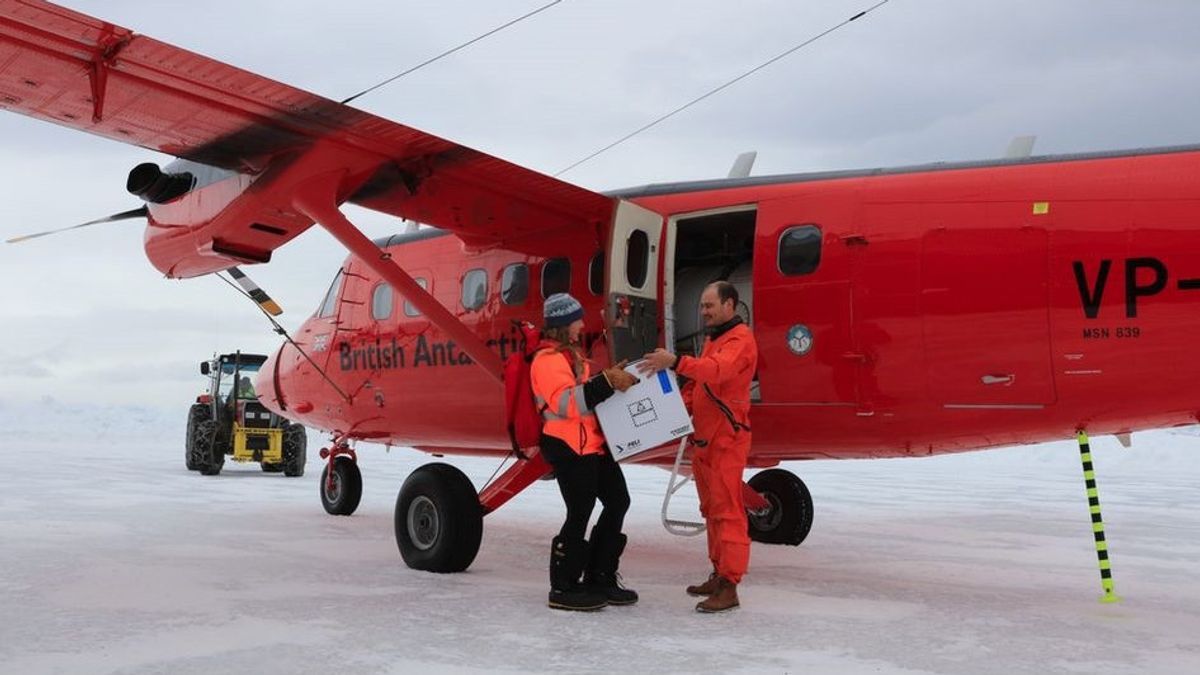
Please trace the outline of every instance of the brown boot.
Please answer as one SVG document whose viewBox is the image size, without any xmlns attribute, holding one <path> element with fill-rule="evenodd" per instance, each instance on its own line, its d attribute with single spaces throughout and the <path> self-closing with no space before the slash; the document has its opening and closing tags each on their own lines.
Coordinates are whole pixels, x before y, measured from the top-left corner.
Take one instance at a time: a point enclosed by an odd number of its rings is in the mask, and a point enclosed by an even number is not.
<svg viewBox="0 0 1200 675">
<path fill-rule="evenodd" d="M 723 577 L 717 577 L 717 590 L 709 597 L 696 605 L 696 611 L 704 613 L 716 613 L 728 611 L 737 608 L 739 604 L 737 593 L 737 585 Z"/>
<path fill-rule="evenodd" d="M 699 597 L 706 597 L 715 593 L 718 587 L 718 579 L 720 578 L 715 568 L 710 574 L 707 580 L 700 584 L 687 586 L 686 591 L 689 595 Z"/>
</svg>

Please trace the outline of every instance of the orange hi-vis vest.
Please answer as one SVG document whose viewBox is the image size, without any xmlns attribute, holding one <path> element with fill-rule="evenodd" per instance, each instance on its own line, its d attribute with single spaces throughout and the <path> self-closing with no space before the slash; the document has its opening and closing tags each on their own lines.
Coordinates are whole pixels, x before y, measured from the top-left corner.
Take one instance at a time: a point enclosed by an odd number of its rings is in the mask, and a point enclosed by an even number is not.
<svg viewBox="0 0 1200 675">
<path fill-rule="evenodd" d="M 551 346 L 539 350 L 534 357 L 530 371 L 530 379 L 536 402 L 544 420 L 543 433 L 561 440 L 579 455 L 602 454 L 605 441 L 594 412 L 587 407 L 584 397 L 584 384 L 590 376 L 590 367 L 585 359 L 580 377 L 576 378 L 572 368 L 569 355 Z"/>
</svg>

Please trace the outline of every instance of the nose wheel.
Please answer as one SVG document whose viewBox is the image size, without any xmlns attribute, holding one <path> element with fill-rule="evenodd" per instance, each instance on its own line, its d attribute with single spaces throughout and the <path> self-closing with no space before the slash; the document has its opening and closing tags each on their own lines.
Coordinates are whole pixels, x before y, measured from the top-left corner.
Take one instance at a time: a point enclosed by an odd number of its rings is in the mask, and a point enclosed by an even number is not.
<svg viewBox="0 0 1200 675">
<path fill-rule="evenodd" d="M 332 451 L 323 448 L 320 455 L 328 460 L 322 474 L 319 486 L 321 501 L 326 512 L 332 515 L 352 515 L 360 503 L 362 492 L 362 476 L 357 464 L 355 452 L 347 447 L 341 446 Z"/>
</svg>

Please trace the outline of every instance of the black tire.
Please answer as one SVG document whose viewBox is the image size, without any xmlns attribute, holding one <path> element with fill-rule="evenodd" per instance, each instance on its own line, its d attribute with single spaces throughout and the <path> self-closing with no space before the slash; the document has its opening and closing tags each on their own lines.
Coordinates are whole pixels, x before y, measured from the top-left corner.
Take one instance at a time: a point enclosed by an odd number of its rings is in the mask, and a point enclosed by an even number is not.
<svg viewBox="0 0 1200 675">
<path fill-rule="evenodd" d="M 212 415 L 211 408 L 204 404 L 193 404 L 189 410 L 187 421 L 185 444 L 185 467 L 191 471 L 198 470 L 195 451 L 195 439 L 199 423 L 206 420 L 210 420 Z"/>
<path fill-rule="evenodd" d="M 475 489 L 469 479 L 457 468 L 443 463 L 433 463 L 418 468 L 405 481 L 399 492 L 394 513 L 394 527 L 397 544 L 402 557 L 409 568 L 440 573 L 460 572 L 468 568 L 477 555 L 481 543 L 483 512 Z"/>
<path fill-rule="evenodd" d="M 307 436 L 305 428 L 300 424 L 287 423 L 283 429 L 283 454 L 284 460 L 281 467 L 286 477 L 298 477 L 303 476 L 307 457 Z"/>
<path fill-rule="evenodd" d="M 211 419 L 200 422 L 197 426 L 197 433 L 195 437 L 194 456 L 194 463 L 202 475 L 210 476 L 219 474 L 223 467 L 225 453 L 217 438 L 217 422 Z"/>
<path fill-rule="evenodd" d="M 319 490 L 323 507 L 330 515 L 351 515 L 357 508 L 360 502 L 362 493 L 362 478 L 361 473 L 355 461 L 347 456 L 340 456 L 335 459 L 333 466 L 333 488 L 329 489 L 329 464 L 323 470 L 319 486 Z"/>
<path fill-rule="evenodd" d="M 771 505 L 770 509 L 763 515 L 749 514 L 749 537 L 756 542 L 774 544 L 800 545 L 810 533 L 813 521 L 813 503 L 810 492 L 801 479 L 790 472 L 780 469 L 771 469 L 757 474 L 748 481 L 749 486 L 766 498 Z"/>
</svg>

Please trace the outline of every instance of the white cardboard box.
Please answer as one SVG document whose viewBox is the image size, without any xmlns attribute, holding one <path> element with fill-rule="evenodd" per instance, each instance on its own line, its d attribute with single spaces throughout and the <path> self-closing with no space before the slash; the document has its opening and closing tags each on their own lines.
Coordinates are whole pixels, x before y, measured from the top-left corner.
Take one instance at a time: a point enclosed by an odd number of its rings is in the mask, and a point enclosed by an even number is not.
<svg viewBox="0 0 1200 675">
<path fill-rule="evenodd" d="M 625 392 L 618 392 L 595 408 L 598 420 L 614 457 L 619 462 L 692 433 L 693 427 L 682 399 L 674 372 L 669 370 L 659 372 L 647 377 L 638 372 L 635 363 L 627 365 L 626 370 L 639 378 L 640 382 Z"/>
</svg>

